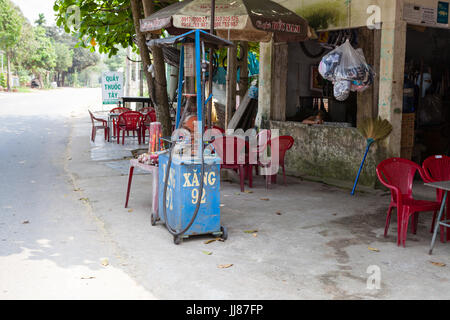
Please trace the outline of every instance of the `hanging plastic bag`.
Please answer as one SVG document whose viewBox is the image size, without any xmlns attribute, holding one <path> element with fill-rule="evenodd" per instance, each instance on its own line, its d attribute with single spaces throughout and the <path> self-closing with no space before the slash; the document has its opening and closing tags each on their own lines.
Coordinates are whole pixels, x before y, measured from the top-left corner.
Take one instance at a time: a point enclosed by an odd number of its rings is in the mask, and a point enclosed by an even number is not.
<svg viewBox="0 0 450 320">
<path fill-rule="evenodd" d="M 334 94 L 335 98 L 339 101 L 345 101 L 350 95 L 351 90 L 352 86 L 352 82 L 347 80 L 339 80 L 335 82 L 334 87 Z"/>
<path fill-rule="evenodd" d="M 319 66 L 319 72 L 323 78 L 333 82 L 335 86 L 334 91 L 335 96 L 339 101 L 343 101 L 348 98 L 350 91 L 363 91 L 373 84 L 375 73 L 365 59 L 362 49 L 355 50 L 347 39 L 344 44 L 324 56 Z"/>
</svg>

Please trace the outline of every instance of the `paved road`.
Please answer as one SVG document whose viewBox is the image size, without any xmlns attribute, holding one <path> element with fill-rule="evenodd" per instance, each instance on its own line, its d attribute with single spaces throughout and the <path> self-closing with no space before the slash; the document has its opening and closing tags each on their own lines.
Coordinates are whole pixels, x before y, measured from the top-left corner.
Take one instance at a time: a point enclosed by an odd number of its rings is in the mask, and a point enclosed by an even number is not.
<svg viewBox="0 0 450 320">
<path fill-rule="evenodd" d="M 93 216 L 89 206 L 84 203 L 74 187 L 66 169 L 69 159 L 67 147 L 71 130 L 70 118 L 86 113 L 86 108 L 97 109 L 101 98 L 99 89 L 59 89 L 29 93 L 0 94 L 0 232 L 0 299 L 152 299 L 153 296 L 117 266 L 126 265 L 114 244 L 109 241 L 100 222 Z"/>
<path fill-rule="evenodd" d="M 221 221 L 229 230 L 229 239 L 225 242 L 204 243 L 209 236 L 187 240 L 180 246 L 173 245 L 171 237 L 161 223 L 154 227 L 150 225 L 150 176 L 135 174 L 129 208 L 123 208 L 128 165 L 127 156 L 131 156 L 130 150 L 138 148 L 137 142 L 127 139 L 125 146 L 104 142 L 100 135 L 94 144 L 89 142 L 90 123 L 87 114 L 88 107 L 96 110 L 100 99 L 100 90 L 82 89 L 63 89 L 26 94 L 0 95 L 0 299 L 186 299 L 290 299 L 449 299 L 450 246 L 438 242 L 431 258 L 429 254 L 431 214 L 421 214 L 417 236 L 409 233 L 406 249 L 396 247 L 396 222 L 394 217 L 388 239 L 383 236 L 389 194 L 382 191 L 351 196 L 349 190 L 289 177 L 287 186 L 279 185 L 266 192 L 263 177 L 255 177 L 251 192 L 239 193 L 239 184 L 221 181 Z M 381 288 L 368 288 L 369 267 L 378 267 L 381 273 Z M 419 198 L 434 199 L 435 191 L 420 184 L 416 190 L 424 193 Z M 258 230 L 253 236 L 248 230 Z"/>
</svg>

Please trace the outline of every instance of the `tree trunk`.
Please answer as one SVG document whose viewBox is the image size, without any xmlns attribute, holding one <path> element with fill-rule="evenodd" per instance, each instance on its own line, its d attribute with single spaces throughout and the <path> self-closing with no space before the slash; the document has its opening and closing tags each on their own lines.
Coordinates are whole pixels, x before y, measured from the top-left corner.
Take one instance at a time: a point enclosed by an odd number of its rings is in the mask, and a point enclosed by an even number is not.
<svg viewBox="0 0 450 320">
<path fill-rule="evenodd" d="M 158 120 L 162 124 L 163 136 L 170 136 L 172 131 L 168 100 L 164 61 L 162 51 L 159 47 L 152 50 L 153 60 L 153 66 L 155 74 L 155 81 L 153 84 L 153 79 L 151 73 L 147 71 L 151 64 L 150 53 L 146 43 L 146 37 L 140 30 L 140 19 L 144 18 L 142 14 L 142 5 L 144 8 L 146 17 L 154 11 L 153 4 L 149 1 L 145 0 L 142 2 L 139 0 L 130 0 L 131 6 L 136 33 L 136 38 L 140 53 L 140 55 L 144 65 L 143 69 L 146 76 L 150 96 L 152 96 L 154 101 Z M 153 89 L 155 93 L 152 95 Z"/>
<path fill-rule="evenodd" d="M 44 87 L 42 77 L 42 75 L 39 71 L 38 76 L 39 85 L 40 87 L 38 88 L 42 89 Z"/>
<path fill-rule="evenodd" d="M 6 54 L 7 58 L 7 91 L 10 92 L 11 90 L 11 62 L 10 53 L 8 50 Z"/>
</svg>

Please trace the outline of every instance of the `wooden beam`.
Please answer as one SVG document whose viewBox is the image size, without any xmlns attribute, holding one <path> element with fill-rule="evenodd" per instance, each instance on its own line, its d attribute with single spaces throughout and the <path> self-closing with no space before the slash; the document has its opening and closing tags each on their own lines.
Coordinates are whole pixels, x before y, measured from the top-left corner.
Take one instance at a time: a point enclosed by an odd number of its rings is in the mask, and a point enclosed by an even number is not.
<svg viewBox="0 0 450 320">
<path fill-rule="evenodd" d="M 234 45 L 228 48 L 227 63 L 226 89 L 226 97 L 225 120 L 225 129 L 228 129 L 228 124 L 233 116 L 233 114 L 236 108 L 236 93 L 237 71 L 237 45 L 236 41 L 233 41 Z"/>
<path fill-rule="evenodd" d="M 365 119 L 373 117 L 373 101 L 374 87 L 372 84 L 369 88 L 362 92 L 357 92 L 357 128 Z M 374 31 L 368 28 L 361 28 L 358 30 L 359 46 L 363 50 L 366 60 L 369 65 L 374 65 L 375 52 L 374 51 Z"/>
<path fill-rule="evenodd" d="M 286 121 L 287 84 L 288 64 L 288 45 L 285 43 L 274 43 L 274 49 L 272 68 L 272 85 L 271 110 L 271 119 L 277 121 Z"/>
<path fill-rule="evenodd" d="M 240 69 L 240 74 L 239 89 L 238 94 L 240 97 L 241 102 L 244 98 L 248 89 L 249 82 L 248 77 L 248 42 L 244 41 L 240 41 L 240 61 L 239 65 Z"/>
<path fill-rule="evenodd" d="M 247 90 L 247 92 L 244 97 L 244 99 L 242 99 L 238 109 L 228 124 L 228 129 L 238 129 L 238 126 L 241 120 L 244 116 L 250 103 L 251 99 Z"/>
<path fill-rule="evenodd" d="M 407 23 L 401 19 L 402 9 L 402 2 L 397 2 L 394 9 L 395 20 L 383 23 L 381 35 L 380 66 L 379 97 L 379 108 L 378 112 L 381 117 L 388 120 L 393 125 L 393 130 L 389 137 L 383 141 L 383 145 L 386 147 L 387 157 L 400 157 L 401 148 L 402 114 L 405 58 L 406 48 L 406 39 Z"/>
<path fill-rule="evenodd" d="M 273 88 L 272 85 L 272 69 L 273 60 L 272 58 L 274 49 L 273 40 L 269 42 L 260 42 L 260 66 L 258 82 L 258 112 L 256 118 L 255 125 L 260 128 L 264 125 L 264 121 L 270 120 L 271 114 L 271 101 Z"/>
</svg>

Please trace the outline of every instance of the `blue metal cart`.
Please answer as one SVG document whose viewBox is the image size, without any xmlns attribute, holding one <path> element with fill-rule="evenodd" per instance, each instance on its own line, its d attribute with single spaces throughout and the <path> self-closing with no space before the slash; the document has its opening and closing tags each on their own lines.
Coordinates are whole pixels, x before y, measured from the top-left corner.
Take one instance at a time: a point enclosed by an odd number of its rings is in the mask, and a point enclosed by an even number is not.
<svg viewBox="0 0 450 320">
<path fill-rule="evenodd" d="M 193 156 L 184 156 L 173 153 L 178 138 L 173 136 L 171 140 L 172 146 L 168 152 L 159 156 L 159 208 L 158 217 L 152 214 L 152 225 L 159 219 L 164 222 L 169 232 L 173 235 L 175 244 L 180 244 L 183 239 L 196 235 L 211 234 L 216 237 L 227 238 L 227 229 L 220 224 L 220 158 L 214 155 L 204 155 L 205 144 L 203 140 L 205 107 L 212 98 L 212 94 L 205 100 L 205 76 L 207 68 L 205 48 L 210 49 L 209 53 L 210 57 L 214 48 L 234 45 L 230 42 L 201 30 L 194 30 L 179 36 L 154 40 L 148 45 L 160 45 L 158 46 L 181 44 L 179 81 L 178 82 L 178 99 L 176 119 L 176 128 L 178 129 L 183 121 L 181 113 L 183 97 L 195 98 L 197 110 L 197 131 L 202 134 L 192 148 L 197 148 Z M 185 91 L 192 91 L 183 93 L 184 83 L 191 83 L 186 86 Z M 187 55 L 185 49 L 186 45 L 189 51 Z M 187 65 L 190 70 L 185 70 Z"/>
</svg>

